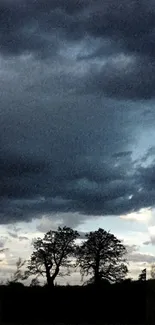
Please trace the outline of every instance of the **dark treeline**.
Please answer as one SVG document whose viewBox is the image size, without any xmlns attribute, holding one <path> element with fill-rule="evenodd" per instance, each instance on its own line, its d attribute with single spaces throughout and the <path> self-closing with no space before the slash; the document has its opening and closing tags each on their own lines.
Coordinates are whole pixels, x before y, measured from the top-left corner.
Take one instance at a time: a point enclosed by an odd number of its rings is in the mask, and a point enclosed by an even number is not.
<svg viewBox="0 0 155 325">
<path fill-rule="evenodd" d="M 59 323 L 68 324 L 115 324 L 148 324 L 148 319 L 150 324 L 154 324 L 153 319 L 153 309 L 148 310 L 147 303 L 149 298 L 149 305 L 154 296 L 155 295 L 149 296 L 148 285 L 149 281 L 142 282 L 140 281 L 125 281 L 121 283 L 111 284 L 105 283 L 99 287 L 93 285 L 81 286 L 56 286 L 50 290 L 47 286 L 41 287 L 25 287 L 20 284 L 11 284 L 7 286 L 1 286 L 0 289 L 2 315 L 1 319 L 3 323 L 22 324 L 55 324 Z"/>
<path fill-rule="evenodd" d="M 126 278 L 128 271 L 126 257 L 126 249 L 122 242 L 112 234 L 100 228 L 96 231 L 90 232 L 84 236 L 84 240 L 77 244 L 76 239 L 80 236 L 77 232 L 68 227 L 59 227 L 57 231 L 50 231 L 45 234 L 43 238 L 37 238 L 33 243 L 33 251 L 29 260 L 24 264 L 20 258 L 17 264 L 17 269 L 10 281 L 5 285 L 0 286 L 1 321 L 4 323 L 33 324 L 54 324 L 58 323 L 69 324 L 126 324 L 155 324 L 155 315 L 154 311 L 155 307 L 155 280 L 146 281 L 146 269 L 142 270 L 137 281 L 133 281 Z M 66 274 L 72 276 L 72 271 L 78 268 L 82 277 L 89 276 L 89 281 L 80 286 L 60 286 L 56 285 L 57 277 Z M 25 286 L 23 280 L 27 280 L 30 276 L 32 279 L 30 286 Z M 38 280 L 42 276 L 45 281 L 45 285 L 40 286 Z M 23 266 L 27 268 L 22 272 Z"/>
</svg>

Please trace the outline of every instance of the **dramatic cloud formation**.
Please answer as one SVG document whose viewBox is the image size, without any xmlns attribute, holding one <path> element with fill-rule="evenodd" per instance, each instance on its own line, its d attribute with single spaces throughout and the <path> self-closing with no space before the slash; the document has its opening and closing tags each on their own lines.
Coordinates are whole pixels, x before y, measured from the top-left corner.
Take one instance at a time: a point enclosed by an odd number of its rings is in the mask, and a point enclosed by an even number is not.
<svg viewBox="0 0 155 325">
<path fill-rule="evenodd" d="M 154 106 L 155 102 L 155 51 L 154 47 L 155 21 L 155 6 L 153 1 L 133 0 L 106 1 L 96 0 L 40 0 L 36 1 L 26 0 L 0 0 L 0 85 L 1 89 L 0 106 L 0 226 L 3 230 L 0 242 L 0 249 L 10 248 L 7 252 L 2 252 L 7 268 L 12 258 L 16 260 L 19 242 L 26 254 L 30 251 L 29 246 L 33 235 L 41 234 L 52 228 L 65 224 L 80 230 L 81 239 L 87 230 L 84 225 L 88 222 L 93 224 L 93 229 L 98 227 L 99 221 L 104 217 L 103 227 L 107 225 L 107 230 L 115 223 L 112 231 L 117 234 L 117 224 L 120 224 L 120 234 L 123 238 L 124 225 L 140 227 L 145 235 L 139 250 L 131 253 L 131 263 L 153 263 L 154 259 L 150 246 L 155 244 L 154 236 L 149 227 L 154 227 L 155 185 L 155 148 L 154 144 L 155 130 L 154 126 L 155 114 Z M 134 244 L 137 239 L 137 233 L 133 236 L 130 246 Z M 15 243 L 14 253 L 10 253 L 12 242 Z M 26 233 L 22 230 L 28 224 L 29 228 Z M 17 227 L 9 226 L 17 223 Z M 128 234 L 124 231 L 124 238 Z M 9 254 L 15 254 L 11 258 Z"/>
<path fill-rule="evenodd" d="M 17 221 L 31 220 L 44 214 L 73 212 L 82 215 L 119 215 L 154 206 L 155 189 L 154 182 L 155 173 L 154 162 L 155 150 L 149 137 L 148 128 L 154 134 L 153 120 L 154 114 L 153 102 L 155 85 L 154 46 L 155 9 L 152 1 L 111 1 L 107 3 L 99 0 L 95 1 L 40 1 L 17 0 L 13 1 L 6 0 L 0 2 L 0 26 L 1 40 L 0 59 L 2 95 L 0 101 L 1 122 L 0 133 L 0 197 L 1 203 L 0 220 L 1 224 Z M 146 139 L 144 147 L 134 147 L 141 136 L 141 122 Z M 79 216 L 79 224 L 82 217 Z"/>
</svg>

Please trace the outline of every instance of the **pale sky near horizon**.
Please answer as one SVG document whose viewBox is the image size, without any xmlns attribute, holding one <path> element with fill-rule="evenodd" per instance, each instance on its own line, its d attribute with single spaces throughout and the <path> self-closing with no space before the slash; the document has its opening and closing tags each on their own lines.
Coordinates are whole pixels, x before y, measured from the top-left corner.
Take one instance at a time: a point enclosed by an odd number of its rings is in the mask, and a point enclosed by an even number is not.
<svg viewBox="0 0 155 325">
<path fill-rule="evenodd" d="M 36 1 L 22 0 L 0 0 L 0 85 L 1 89 L 0 104 L 0 248 L 4 250 L 0 257 L 0 279 L 6 279 L 12 272 L 19 256 L 26 258 L 31 254 L 31 239 L 42 234 L 60 223 L 82 231 L 96 230 L 101 227 L 112 232 L 128 245 L 131 275 L 135 278 L 144 267 L 150 268 L 151 264 L 155 262 L 155 136 L 155 68 L 154 59 L 155 7 L 152 1 L 111 0 L 106 2 L 101 0 L 52 0 L 40 0 Z M 71 282 L 79 281 L 79 275 L 74 273 Z M 65 283 L 70 279 L 60 279 Z"/>
</svg>

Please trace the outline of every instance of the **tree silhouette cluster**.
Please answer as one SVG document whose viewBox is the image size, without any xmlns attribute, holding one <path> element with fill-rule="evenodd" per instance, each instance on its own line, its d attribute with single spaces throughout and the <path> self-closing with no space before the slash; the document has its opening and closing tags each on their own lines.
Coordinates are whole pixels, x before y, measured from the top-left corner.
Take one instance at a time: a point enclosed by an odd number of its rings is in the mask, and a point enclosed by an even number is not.
<svg viewBox="0 0 155 325">
<path fill-rule="evenodd" d="M 65 226 L 66 227 L 60 227 L 55 231 L 50 230 L 45 234 L 43 238 L 37 238 L 33 243 L 33 252 L 27 266 L 23 279 L 27 279 L 30 275 L 35 275 L 34 284 L 39 276 L 45 276 L 47 285 L 53 287 L 56 277 L 62 275 L 70 274 L 73 269 L 79 267 L 82 278 L 86 275 L 91 277 L 90 279 L 96 286 L 100 285 L 101 281 L 106 280 L 111 282 L 117 282 L 123 280 L 128 271 L 125 257 L 126 249 L 119 239 L 118 239 L 112 234 L 100 228 L 96 231 L 91 232 L 87 234 L 85 240 L 80 242 L 82 243 L 77 245 L 76 240 L 80 237 L 77 231 Z"/>
<path fill-rule="evenodd" d="M 112 234 L 100 228 L 96 231 L 90 232 L 85 235 L 85 239 L 77 240 L 80 237 L 78 232 L 68 227 L 60 227 L 55 231 L 49 230 L 42 238 L 38 238 L 33 241 L 33 250 L 29 260 L 24 262 L 20 258 L 16 264 L 16 270 L 7 285 L 0 285 L 0 300 L 2 313 L 1 320 L 4 324 L 19 324 L 23 323 L 28 324 L 57 324 L 61 323 L 66 324 L 112 324 L 116 323 L 121 324 L 144 324 L 147 318 L 149 324 L 154 324 L 154 290 L 152 284 L 153 282 L 146 281 L 146 269 L 142 270 L 138 281 L 133 281 L 125 277 L 128 271 L 125 257 L 126 253 L 126 249 L 122 242 Z M 62 275 L 69 274 L 78 267 L 81 273 L 81 277 L 89 276 L 89 280 L 82 286 L 63 286 L 55 285 L 57 277 Z M 32 280 L 30 286 L 25 285 L 19 281 L 28 278 L 32 275 Z M 46 277 L 46 285 L 40 286 L 38 281 L 40 276 Z M 27 266 L 24 272 L 23 267 Z"/>
</svg>

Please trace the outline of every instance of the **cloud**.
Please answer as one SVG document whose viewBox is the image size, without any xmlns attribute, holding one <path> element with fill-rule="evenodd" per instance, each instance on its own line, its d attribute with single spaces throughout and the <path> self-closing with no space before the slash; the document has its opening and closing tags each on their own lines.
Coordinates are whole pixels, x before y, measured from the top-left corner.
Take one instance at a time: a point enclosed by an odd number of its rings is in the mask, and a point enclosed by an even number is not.
<svg viewBox="0 0 155 325">
<path fill-rule="evenodd" d="M 8 235 L 13 238 L 18 238 L 18 235 L 15 233 L 8 232 Z"/>
<path fill-rule="evenodd" d="M 57 230 L 58 227 L 68 226 L 71 227 L 76 228 L 76 224 L 79 224 L 80 220 L 80 216 L 77 215 L 79 214 L 73 213 L 68 213 L 66 214 L 62 213 L 58 215 L 53 215 L 53 216 L 52 220 L 50 216 L 43 216 L 40 220 L 37 226 L 36 225 L 36 230 L 42 233 L 45 233 L 49 231 L 50 230 Z M 82 231 L 78 231 L 79 237 L 81 239 L 85 239 L 85 235 L 86 233 Z"/>
<path fill-rule="evenodd" d="M 147 245 L 153 245 L 154 247 L 155 243 L 155 232 L 154 217 L 154 210 L 153 208 L 152 213 L 153 216 L 152 221 L 148 226 L 148 231 L 149 239 L 144 241 L 144 243 L 142 244 Z"/>
<path fill-rule="evenodd" d="M 0 60 L 1 87 L 0 110 L 1 119 L 0 124 L 0 224 L 7 224 L 19 221 L 28 221 L 46 215 L 47 221 L 41 219 L 39 229 L 44 230 L 58 222 L 66 223 L 76 227 L 86 219 L 95 216 L 116 215 L 131 216 L 143 208 L 147 209 L 154 206 L 155 187 L 154 182 L 155 171 L 154 164 L 154 146 L 149 144 L 154 134 L 154 124 L 154 95 L 155 73 L 153 40 L 154 36 L 154 5 L 151 1 L 119 1 L 119 6 L 112 0 L 107 4 L 101 0 L 59 1 L 35 1 L 23 0 L 21 5 L 20 1 L 6 1 L 0 1 L 0 35 L 1 39 Z M 135 149 L 136 145 L 142 134 L 142 126 L 147 148 L 142 145 Z M 138 161 L 133 160 L 134 151 L 137 151 Z M 18 235 L 11 231 L 14 237 Z"/>
<path fill-rule="evenodd" d="M 155 256 L 150 254 L 137 253 L 133 253 L 135 254 L 128 255 L 128 261 L 138 263 L 144 262 L 147 263 L 154 263 L 155 261 Z"/>
<path fill-rule="evenodd" d="M 142 209 L 135 213 L 132 213 L 125 215 L 120 216 L 120 218 L 126 220 L 139 222 L 140 223 L 149 224 L 149 223 L 152 219 L 152 211 L 149 209 Z"/>
<path fill-rule="evenodd" d="M 93 158 L 89 157 L 89 159 L 83 157 L 83 159 L 79 159 L 73 161 L 69 160 L 64 168 L 60 169 L 53 167 L 54 173 L 50 172 L 50 166 L 39 173 L 24 171 L 21 176 L 14 175 L 13 178 L 5 179 L 5 190 L 2 197 L 1 204 L 1 222 L 8 223 L 14 220 L 30 220 L 36 216 L 40 218 L 44 212 L 48 217 L 52 214 L 58 213 L 62 214 L 53 218 L 59 223 L 63 218 L 67 223 L 67 216 L 69 216 L 69 223 L 75 226 L 83 220 L 83 215 L 112 215 L 129 214 L 123 218 L 134 219 L 133 211 L 137 212 L 143 208 L 148 208 L 154 205 L 154 196 L 155 190 L 152 185 L 153 183 L 152 176 L 154 172 L 154 165 L 143 168 L 134 169 L 134 165 L 128 169 L 129 163 L 122 161 L 117 165 L 113 159 L 107 162 L 99 161 Z M 137 220 L 146 220 L 146 213 L 135 215 Z M 18 191 L 14 190 L 18 187 Z M 77 213 L 81 214 L 81 218 Z M 6 194 L 8 197 L 6 200 Z"/>
<path fill-rule="evenodd" d="M 155 9 L 152 1 L 138 1 L 121 0 L 118 5 L 112 0 L 107 4 L 101 0 L 93 1 L 72 1 L 68 0 L 64 2 L 60 1 L 52 1 L 51 4 L 47 1 L 31 2 L 28 0 L 23 0 L 22 5 L 17 0 L 13 2 L 9 1 L 1 1 L 0 7 L 1 53 L 5 56 L 17 56 L 25 54 L 32 54 L 38 59 L 53 58 L 54 61 L 61 60 L 61 51 L 67 47 L 74 53 L 74 47 L 83 43 L 80 53 L 80 61 L 82 52 L 87 52 L 83 56 L 85 61 L 89 60 L 89 72 L 86 76 L 85 81 L 81 79 L 79 91 L 83 89 L 84 93 L 102 93 L 112 97 L 136 99 L 148 99 L 154 97 L 155 72 L 154 59 L 155 54 L 154 47 Z M 88 41 L 93 46 L 86 46 Z M 101 62 L 97 63 L 100 58 Z M 20 16 L 20 20 L 16 18 Z"/>
<path fill-rule="evenodd" d="M 153 236 L 150 236 L 150 240 L 144 242 L 144 245 L 153 245 L 154 247 L 155 243 L 155 236 L 151 235 Z"/>
<path fill-rule="evenodd" d="M 18 237 L 20 241 L 25 241 L 29 240 L 29 238 L 25 236 L 20 236 Z"/>
<path fill-rule="evenodd" d="M 127 261 L 131 263 L 154 263 L 155 261 L 155 257 L 154 255 L 149 253 L 145 253 L 139 252 L 139 247 L 135 245 L 126 245 L 127 251 Z"/>
<path fill-rule="evenodd" d="M 148 245 L 152 244 L 152 241 L 148 240 L 150 241 L 146 241 L 142 244 L 146 245 Z"/>
<path fill-rule="evenodd" d="M 5 264 L 6 256 L 6 252 L 9 251 L 9 248 L 3 248 L 1 249 L 0 250 L 0 260 L 1 266 Z"/>
<path fill-rule="evenodd" d="M 114 154 L 113 155 L 114 158 L 120 159 L 125 157 L 129 157 L 129 160 L 132 153 L 132 151 L 125 151 L 123 152 L 118 152 Z"/>
<path fill-rule="evenodd" d="M 100 37 L 109 38 L 116 41 L 120 41 L 120 47 L 132 52 L 139 51 L 146 53 L 153 54 L 152 31 L 154 27 L 154 6 L 151 0 L 147 2 L 143 1 L 139 2 L 135 1 L 129 2 L 128 0 L 124 1 L 119 1 L 119 6 L 112 0 L 107 4 L 99 0 L 95 1 L 80 0 L 80 2 L 68 0 L 64 3 L 63 1 L 53 1 L 50 3 L 47 1 L 30 2 L 29 0 L 24 0 L 21 6 L 18 0 L 13 2 L 9 1 L 1 1 L 1 25 L 4 31 L 4 35 L 3 39 L 8 51 L 14 50 L 16 44 L 16 46 L 19 51 L 19 44 L 22 50 L 27 47 L 29 49 L 41 46 L 41 41 L 49 41 L 45 36 L 45 40 L 42 35 L 49 35 L 54 28 L 62 33 L 63 28 L 66 39 L 67 38 L 74 38 L 75 36 L 81 38 L 87 33 L 94 38 Z M 28 38 L 24 45 L 23 39 L 28 33 L 30 45 L 28 45 Z M 9 44 L 9 40 L 14 35 L 14 40 L 13 44 Z M 20 13 L 21 20 L 17 20 L 17 14 Z M 146 45 L 144 48 L 143 43 L 145 39 Z M 34 12 L 36 15 L 34 20 Z"/>
<path fill-rule="evenodd" d="M 5 237 L 1 237 L 0 242 L 0 247 L 3 251 L 4 247 L 6 241 L 6 238 Z"/>
<path fill-rule="evenodd" d="M 62 222 L 60 217 L 59 219 L 58 217 L 58 220 L 54 220 L 47 217 L 42 217 L 39 224 L 38 224 L 36 228 L 39 232 L 44 233 L 45 233 L 50 230 L 56 230 L 58 227 L 59 225 L 60 227 Z"/>
<path fill-rule="evenodd" d="M 137 251 L 138 250 L 138 246 L 134 244 L 132 245 L 125 245 L 126 249 L 128 254 L 131 254 Z"/>
<path fill-rule="evenodd" d="M 114 97 L 120 99 L 130 99 L 134 100 L 143 99 L 145 100 L 153 98 L 155 95 L 154 88 L 155 80 L 154 75 L 155 69 L 154 62 L 148 62 L 146 58 L 145 59 L 137 57 L 133 57 L 129 58 L 121 54 L 113 58 L 108 59 L 103 66 L 98 69 L 92 65 L 92 69 L 91 67 L 85 82 L 84 92 L 100 94 L 105 94 L 110 97 Z"/>
</svg>

